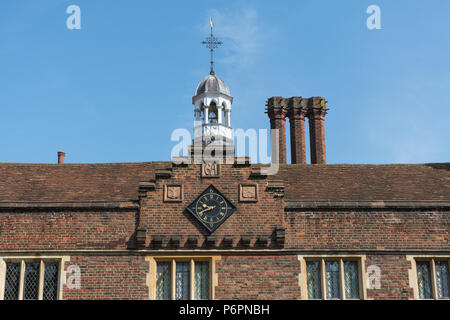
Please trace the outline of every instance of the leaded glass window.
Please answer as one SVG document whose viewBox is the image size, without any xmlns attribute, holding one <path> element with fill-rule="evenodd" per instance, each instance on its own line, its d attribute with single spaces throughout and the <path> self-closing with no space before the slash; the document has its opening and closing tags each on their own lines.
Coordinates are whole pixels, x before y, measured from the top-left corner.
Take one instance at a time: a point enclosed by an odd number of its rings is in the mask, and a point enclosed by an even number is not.
<svg viewBox="0 0 450 320">
<path fill-rule="evenodd" d="M 195 277 L 194 282 L 195 280 L 194 289 L 194 299 L 209 299 L 209 262 L 207 261 L 199 261 L 195 262 Z"/>
<path fill-rule="evenodd" d="M 155 299 L 162 300 L 174 299 L 178 300 L 197 299 L 210 299 L 210 260 L 198 260 L 194 259 L 184 260 L 178 260 L 175 258 L 156 262 L 156 290 Z"/>
<path fill-rule="evenodd" d="M 344 271 L 345 293 L 345 298 L 348 299 L 359 299 L 359 289 L 358 270 L 358 266 L 356 261 L 344 261 Z"/>
<path fill-rule="evenodd" d="M 417 262 L 417 272 L 418 288 L 419 298 L 424 299 L 431 299 L 432 297 L 432 291 L 429 262 L 421 261 L 422 262 Z"/>
<path fill-rule="evenodd" d="M 190 288 L 189 285 L 190 267 L 190 263 L 188 262 L 176 262 L 176 294 L 175 298 L 178 300 L 184 300 L 189 299 L 189 292 Z"/>
<path fill-rule="evenodd" d="M 337 261 L 326 261 L 326 280 L 327 298 L 330 299 L 338 299 L 340 298 L 339 285 L 339 262 Z"/>
<path fill-rule="evenodd" d="M 320 261 L 310 261 L 306 263 L 307 273 L 307 283 L 308 299 L 322 299 L 321 284 L 321 283 Z"/>
<path fill-rule="evenodd" d="M 44 273 L 43 296 L 43 300 L 56 300 L 57 298 L 58 282 L 59 271 L 58 273 L 58 263 L 52 262 L 48 263 L 45 263 L 44 266 L 45 266 Z"/>
<path fill-rule="evenodd" d="M 157 263 L 156 286 L 156 299 L 161 300 L 167 300 L 171 298 L 170 292 L 171 282 L 171 272 L 170 267 L 171 263 L 169 262 L 159 262 Z"/>
<path fill-rule="evenodd" d="M 31 262 L 25 264 L 25 268 L 24 291 L 24 295 L 23 300 L 37 300 L 39 292 L 39 280 L 40 262 Z"/>
<path fill-rule="evenodd" d="M 449 279 L 449 265 L 448 261 L 435 261 L 436 279 L 437 290 L 439 298 L 450 298 L 449 287 L 450 286 Z"/>
<path fill-rule="evenodd" d="M 315 257 L 311 257 L 309 261 L 307 257 L 306 266 L 306 295 L 308 299 L 360 299 L 360 293 L 364 298 L 364 287 L 361 288 L 361 278 L 360 273 L 361 263 L 359 258 L 351 258 Z"/>
<path fill-rule="evenodd" d="M 6 271 L 5 284 L 4 299 L 6 300 L 17 300 L 19 297 L 19 287 L 21 263 L 16 263 L 10 262 L 6 264 Z"/>
<path fill-rule="evenodd" d="M 6 300 L 54 300 L 58 299 L 59 269 L 59 262 L 40 260 L 18 260 L 14 259 L 13 261 L 6 261 L 6 270 L 3 297 Z"/>
</svg>

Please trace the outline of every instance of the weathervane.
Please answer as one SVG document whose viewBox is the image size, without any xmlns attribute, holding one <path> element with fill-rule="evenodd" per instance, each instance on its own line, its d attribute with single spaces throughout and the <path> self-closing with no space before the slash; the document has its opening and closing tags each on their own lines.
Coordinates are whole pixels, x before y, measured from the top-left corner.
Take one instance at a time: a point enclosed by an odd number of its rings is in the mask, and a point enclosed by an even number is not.
<svg viewBox="0 0 450 320">
<path fill-rule="evenodd" d="M 213 59 L 213 55 L 214 49 L 219 47 L 222 43 L 223 42 L 219 41 L 217 37 L 214 37 L 213 32 L 213 24 L 212 17 L 210 17 L 210 21 L 211 31 L 210 37 L 206 38 L 205 41 L 202 42 L 202 44 L 206 45 L 206 47 L 210 49 L 211 55 L 211 59 L 210 64 L 211 62 L 211 67 L 210 74 L 213 75 L 214 75 L 214 71 L 213 66 L 214 64 Z"/>
</svg>

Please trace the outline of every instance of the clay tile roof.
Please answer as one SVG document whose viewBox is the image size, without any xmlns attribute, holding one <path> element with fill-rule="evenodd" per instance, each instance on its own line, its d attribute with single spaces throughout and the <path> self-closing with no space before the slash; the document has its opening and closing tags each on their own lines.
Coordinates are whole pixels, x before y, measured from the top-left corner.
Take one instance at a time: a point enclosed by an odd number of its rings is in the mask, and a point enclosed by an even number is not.
<svg viewBox="0 0 450 320">
<path fill-rule="evenodd" d="M 329 200 L 333 201 L 346 200 L 352 201 L 361 200 L 450 200 L 450 163 L 440 163 L 442 164 L 381 165 L 282 165 L 278 174 L 269 178 L 269 180 L 283 180 L 285 184 L 285 200 Z"/>
<path fill-rule="evenodd" d="M 154 168 L 158 165 L 157 161 L 150 163 L 127 163 L 105 164 L 66 164 L 62 165 L 52 164 L 0 164 L 0 202 L 71 202 L 94 201 L 116 201 L 137 199 L 139 183 L 154 179 Z"/>
<path fill-rule="evenodd" d="M 332 201 L 347 200 L 450 200 L 450 162 L 441 164 L 382 165 L 281 165 L 278 174 L 267 178 L 271 181 L 282 181 L 285 187 L 285 200 L 328 200 Z M 155 179 L 155 169 L 169 167 L 171 162 L 147 162 L 145 163 L 83 164 L 0 164 L 0 202 L 68 202 L 103 201 L 122 201 L 137 200 L 139 183 Z"/>
</svg>

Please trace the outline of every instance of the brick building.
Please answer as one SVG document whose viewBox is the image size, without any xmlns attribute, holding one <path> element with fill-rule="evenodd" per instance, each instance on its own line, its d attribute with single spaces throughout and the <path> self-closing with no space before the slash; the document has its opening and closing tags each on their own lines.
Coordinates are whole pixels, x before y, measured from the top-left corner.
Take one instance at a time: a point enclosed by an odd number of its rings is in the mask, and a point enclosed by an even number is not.
<svg viewBox="0 0 450 320">
<path fill-rule="evenodd" d="M 277 174 L 267 174 L 265 170 L 269 165 L 251 164 L 248 158 L 231 157 L 233 163 L 208 162 L 188 163 L 196 149 L 192 147 L 190 156 L 169 161 L 139 163 L 83 164 L 65 164 L 64 153 L 59 153 L 58 164 L 0 164 L 0 299 L 434 299 L 449 298 L 449 259 L 450 163 L 402 165 L 326 165 L 325 126 L 326 102 L 324 98 L 274 97 L 268 100 L 267 111 L 272 129 L 278 129 Z M 193 99 L 195 120 L 194 139 L 202 147 L 214 144 L 233 150 L 230 119 L 232 98 L 224 82 L 212 73 L 201 82 Z M 311 164 L 306 163 L 305 118 L 309 118 Z M 291 165 L 286 160 L 286 118 L 289 122 L 291 146 Z"/>
</svg>

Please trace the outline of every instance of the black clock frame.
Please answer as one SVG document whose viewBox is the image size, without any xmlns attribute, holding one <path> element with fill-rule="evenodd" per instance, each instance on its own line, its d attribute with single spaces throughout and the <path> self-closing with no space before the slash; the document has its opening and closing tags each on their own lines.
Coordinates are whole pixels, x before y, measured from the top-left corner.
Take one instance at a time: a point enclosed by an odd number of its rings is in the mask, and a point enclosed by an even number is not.
<svg viewBox="0 0 450 320">
<path fill-rule="evenodd" d="M 193 201 L 186 207 L 187 211 L 191 213 L 210 233 L 214 232 L 217 228 L 231 216 L 236 210 L 235 205 L 225 196 L 211 183 L 207 188 L 196 197 L 194 201 Z M 214 222 L 212 227 L 209 222 L 204 222 L 197 214 L 196 212 L 189 207 L 196 205 L 198 200 L 205 195 L 210 193 L 210 188 L 215 193 L 221 196 L 227 203 L 228 209 L 225 216 L 219 221 L 215 223 Z"/>
</svg>

